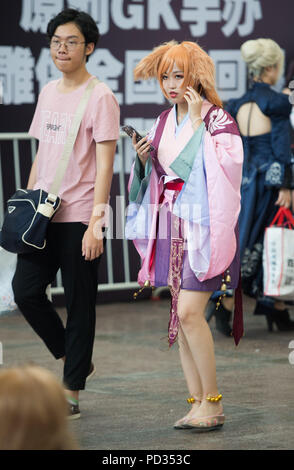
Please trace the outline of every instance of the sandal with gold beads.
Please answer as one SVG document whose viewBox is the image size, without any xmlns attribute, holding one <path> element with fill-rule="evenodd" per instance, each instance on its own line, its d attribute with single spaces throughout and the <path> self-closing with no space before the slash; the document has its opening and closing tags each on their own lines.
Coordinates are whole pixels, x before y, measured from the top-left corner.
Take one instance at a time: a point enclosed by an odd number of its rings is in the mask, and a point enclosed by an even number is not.
<svg viewBox="0 0 294 470">
<path fill-rule="evenodd" d="M 225 416 L 223 413 L 216 415 L 198 418 L 193 418 L 189 420 L 185 421 L 185 429 L 189 429 L 198 432 L 206 432 L 219 429 L 222 427 L 225 421 Z M 218 403 L 222 399 L 222 395 L 220 394 L 215 396 L 209 395 L 206 398 L 206 400 L 212 403 Z"/>
<path fill-rule="evenodd" d="M 189 419 L 188 413 L 187 415 L 175 422 L 174 427 L 176 429 L 187 429 L 186 425 L 186 421 L 190 420 Z M 197 403 L 201 404 L 201 400 L 193 396 L 192 396 L 188 398 L 187 397 L 187 402 L 192 405 L 195 403 Z"/>
</svg>

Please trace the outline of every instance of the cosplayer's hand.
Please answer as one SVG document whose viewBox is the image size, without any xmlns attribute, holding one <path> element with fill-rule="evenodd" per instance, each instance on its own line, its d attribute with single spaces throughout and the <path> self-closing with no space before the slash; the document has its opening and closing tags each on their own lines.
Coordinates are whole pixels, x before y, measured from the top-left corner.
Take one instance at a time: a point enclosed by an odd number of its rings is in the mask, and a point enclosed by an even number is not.
<svg viewBox="0 0 294 470">
<path fill-rule="evenodd" d="M 202 98 L 196 91 L 196 90 L 191 87 L 187 87 L 187 89 L 184 95 L 184 97 L 188 104 L 188 109 L 189 115 L 191 122 L 200 125 L 201 121 L 199 118 L 201 115 L 202 102 L 203 102 Z"/>
<path fill-rule="evenodd" d="M 84 256 L 86 261 L 91 261 L 99 257 L 103 252 L 103 235 L 104 237 L 102 230 L 100 230 L 102 235 L 97 237 L 97 233 L 96 235 L 95 231 L 91 225 L 90 224 L 88 228 L 85 232 L 82 241 L 82 256 Z"/>
<path fill-rule="evenodd" d="M 282 206 L 288 208 L 290 208 L 291 204 L 291 192 L 289 189 L 281 188 L 279 191 L 278 199 L 277 200 L 275 204 L 276 205 Z"/>
<path fill-rule="evenodd" d="M 143 137 L 137 144 L 135 134 L 134 132 L 132 139 L 132 143 L 134 148 L 144 167 L 149 156 L 151 142 L 148 141 L 148 136 Z"/>
</svg>

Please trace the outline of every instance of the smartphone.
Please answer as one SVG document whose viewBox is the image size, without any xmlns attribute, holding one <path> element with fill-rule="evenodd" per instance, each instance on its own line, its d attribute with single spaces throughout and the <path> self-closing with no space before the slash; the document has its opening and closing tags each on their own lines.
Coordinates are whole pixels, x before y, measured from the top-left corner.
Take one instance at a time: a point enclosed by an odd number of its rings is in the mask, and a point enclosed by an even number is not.
<svg viewBox="0 0 294 470">
<path fill-rule="evenodd" d="M 134 131 L 136 135 L 136 141 L 137 143 L 143 138 L 132 126 L 128 125 L 124 126 L 122 126 L 122 130 L 129 136 L 132 138 L 133 136 Z M 150 151 L 153 151 L 154 149 L 154 148 L 151 144 L 150 146 Z"/>
</svg>

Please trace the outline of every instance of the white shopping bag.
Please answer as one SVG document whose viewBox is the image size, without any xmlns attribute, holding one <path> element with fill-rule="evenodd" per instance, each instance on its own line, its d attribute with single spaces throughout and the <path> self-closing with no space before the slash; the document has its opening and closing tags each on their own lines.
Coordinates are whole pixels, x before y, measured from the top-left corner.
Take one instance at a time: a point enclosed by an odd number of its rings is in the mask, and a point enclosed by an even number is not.
<svg viewBox="0 0 294 470">
<path fill-rule="evenodd" d="M 17 259 L 17 255 L 13 253 L 7 251 L 0 247 L 0 315 L 17 309 L 17 307 L 14 301 L 14 297 L 11 284 L 15 271 Z"/>
<path fill-rule="evenodd" d="M 278 298 L 281 300 L 294 300 L 294 220 L 290 210 L 284 208 L 280 208 L 271 225 L 265 230 L 263 253 L 263 277 L 264 295 Z"/>
</svg>

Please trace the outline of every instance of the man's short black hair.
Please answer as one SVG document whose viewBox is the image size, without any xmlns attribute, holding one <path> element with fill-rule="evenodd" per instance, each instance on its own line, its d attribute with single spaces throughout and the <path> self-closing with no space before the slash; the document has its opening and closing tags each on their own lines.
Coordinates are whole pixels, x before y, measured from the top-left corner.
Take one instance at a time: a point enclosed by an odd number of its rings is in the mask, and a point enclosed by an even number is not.
<svg viewBox="0 0 294 470">
<path fill-rule="evenodd" d="M 47 27 L 47 35 L 50 42 L 58 26 L 71 22 L 75 24 L 79 29 L 85 38 L 86 44 L 92 43 L 96 46 L 99 40 L 100 36 L 99 30 L 96 23 L 92 17 L 88 14 L 82 11 L 77 10 L 68 8 L 60 12 L 56 17 L 52 18 Z M 89 58 L 87 55 L 87 62 Z"/>
</svg>

